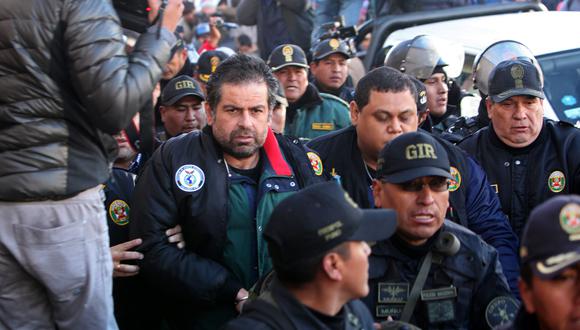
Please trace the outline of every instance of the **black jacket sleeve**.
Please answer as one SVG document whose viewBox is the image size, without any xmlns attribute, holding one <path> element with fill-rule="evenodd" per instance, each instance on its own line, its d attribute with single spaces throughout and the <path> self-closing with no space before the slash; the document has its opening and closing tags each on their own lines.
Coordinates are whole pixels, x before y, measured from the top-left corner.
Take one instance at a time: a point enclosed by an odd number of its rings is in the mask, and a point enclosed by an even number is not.
<svg viewBox="0 0 580 330">
<path fill-rule="evenodd" d="M 195 303 L 211 303 L 219 301 L 234 301 L 237 293 L 242 286 L 233 277 L 227 269 L 218 263 L 210 259 L 202 257 L 186 249 L 178 249 L 175 244 L 169 243 L 165 231 L 181 222 L 180 209 L 172 191 L 173 174 L 165 161 L 171 158 L 166 147 L 174 141 L 168 141 L 158 149 L 146 166 L 137 182 L 131 205 L 132 205 L 131 238 L 143 238 L 143 243 L 138 250 L 144 254 L 144 258 L 140 264 L 140 272 L 147 282 L 156 289 L 173 298 Z"/>
<path fill-rule="evenodd" d="M 160 78 L 163 67 L 169 59 L 170 49 L 176 40 L 171 32 L 163 28 L 158 40 L 156 33 L 158 27 L 154 26 L 140 36 L 131 54 L 127 55 L 118 18 L 108 1 L 76 0 L 67 2 L 61 18 L 64 26 L 64 39 L 68 57 L 67 62 L 73 86 L 84 105 L 91 110 L 86 113 L 97 128 L 107 133 L 113 134 L 126 127 L 129 121 L 151 96 L 154 86 Z"/>
</svg>

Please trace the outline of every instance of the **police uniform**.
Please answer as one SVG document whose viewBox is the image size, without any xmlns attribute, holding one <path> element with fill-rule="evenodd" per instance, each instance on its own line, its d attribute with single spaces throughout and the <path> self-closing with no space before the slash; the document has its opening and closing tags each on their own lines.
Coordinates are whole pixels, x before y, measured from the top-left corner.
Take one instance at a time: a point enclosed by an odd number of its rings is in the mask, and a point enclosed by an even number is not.
<svg viewBox="0 0 580 330">
<path fill-rule="evenodd" d="M 308 140 L 348 126 L 350 125 L 350 116 L 348 104 L 340 98 L 330 94 L 321 93 L 311 84 L 309 84 L 304 94 L 295 102 L 288 105 L 286 117 L 286 124 L 284 134 Z M 287 44 L 279 46 L 273 50 L 268 59 L 268 64 L 274 72 L 288 66 L 295 66 L 304 68 L 308 70 L 308 66 L 305 53 L 298 46 Z"/>
<path fill-rule="evenodd" d="M 513 291 L 517 293 L 517 278 L 519 274 L 519 269 L 517 257 L 517 239 L 510 227 L 505 216 L 502 212 L 498 200 L 490 188 L 482 169 L 468 156 L 458 148 L 439 137 L 434 136 L 445 148 L 449 157 L 453 179 L 450 189 L 450 207 L 447 213 L 449 219 L 466 227 L 482 236 L 484 240 L 498 249 L 504 272 Z M 308 142 L 308 146 L 318 152 L 325 170 L 330 175 L 338 175 L 343 187 L 362 208 L 373 208 L 374 204 L 371 187 L 373 174 L 373 170 L 367 167 L 363 160 L 357 144 L 356 128 L 352 126 Z"/>
<path fill-rule="evenodd" d="M 399 222 L 398 234 L 387 240 L 378 242 L 373 246 L 369 264 L 370 293 L 364 300 L 378 321 L 391 317 L 412 323 L 423 329 L 489 329 L 503 322 L 512 320 L 517 309 L 517 301 L 512 297 L 499 263 L 497 251 L 472 232 L 457 224 L 438 218 L 433 221 L 442 221 L 441 226 L 429 237 L 409 241 L 399 232 L 404 230 Z M 390 142 L 381 150 L 378 160 L 377 176 L 381 190 L 384 184 L 404 185 L 410 181 L 431 176 L 450 179 L 449 162 L 444 147 L 427 133 L 414 132 L 403 134 Z M 444 191 L 429 187 L 431 193 L 441 197 Z M 396 209 L 405 213 L 408 209 Z"/>
<path fill-rule="evenodd" d="M 471 232 L 452 222 L 446 220 L 438 233 L 430 239 L 422 249 L 414 249 L 403 242 L 397 237 L 376 244 L 369 259 L 369 275 L 370 293 L 364 300 L 377 321 L 386 320 L 389 316 L 399 320 L 426 254 L 430 251 L 432 255 L 432 264 L 425 283 L 421 289 L 419 298 L 412 316 L 409 322 L 423 329 L 489 329 L 514 318 L 518 307 L 517 301 L 512 297 L 501 270 L 496 251 Z M 460 243 L 459 251 L 452 255 L 437 246 L 437 241 L 449 234 L 453 234 Z"/>
<path fill-rule="evenodd" d="M 507 146 L 497 135 L 492 123 L 487 127 L 461 142 L 460 146 L 477 159 L 485 170 L 492 186 L 499 196 L 503 210 L 508 216 L 513 229 L 520 237 L 527 217 L 532 208 L 551 197 L 560 194 L 580 194 L 580 131 L 571 124 L 544 119 L 539 134 L 531 144 L 521 148 Z M 544 99 L 540 71 L 528 60 L 508 60 L 498 64 L 490 75 L 489 86 L 490 97 L 496 104 L 514 96 L 528 96 Z"/>
<path fill-rule="evenodd" d="M 333 54 L 341 54 L 347 59 L 352 58 L 353 54 L 346 41 L 333 38 L 329 39 L 325 39 L 316 45 L 313 51 L 313 61 L 317 62 Z M 336 96 L 348 103 L 350 103 L 354 98 L 354 88 L 349 85 L 349 79 L 348 74 L 345 83 L 336 90 L 332 90 L 324 87 L 313 76 L 311 82 L 319 91 Z"/>
</svg>

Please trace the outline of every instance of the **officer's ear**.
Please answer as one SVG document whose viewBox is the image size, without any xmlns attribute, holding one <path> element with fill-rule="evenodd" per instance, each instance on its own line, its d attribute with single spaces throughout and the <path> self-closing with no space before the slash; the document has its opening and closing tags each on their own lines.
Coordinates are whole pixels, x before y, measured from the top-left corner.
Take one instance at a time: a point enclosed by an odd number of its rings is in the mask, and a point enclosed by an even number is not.
<svg viewBox="0 0 580 330">
<path fill-rule="evenodd" d="M 420 112 L 418 114 L 418 126 L 419 126 L 426 120 L 428 115 L 430 111 L 428 108 L 426 111 Z"/>
<path fill-rule="evenodd" d="M 215 117 L 209 104 L 209 102 L 204 102 L 204 108 L 207 120 L 207 125 L 212 126 L 215 120 L 214 116 Z"/>
<path fill-rule="evenodd" d="M 527 312 L 531 314 L 535 313 L 536 309 L 534 303 L 532 282 L 533 280 L 533 274 L 529 284 L 520 277 L 518 280 L 518 285 L 522 302 Z"/>
<path fill-rule="evenodd" d="M 165 106 L 160 106 L 159 108 L 160 116 L 162 123 L 165 123 L 165 120 L 166 114 L 168 110 Z"/>
<path fill-rule="evenodd" d="M 343 278 L 342 270 L 343 260 L 337 252 L 330 252 L 325 255 L 322 260 L 322 271 L 326 277 L 333 281 L 341 281 Z"/>
<path fill-rule="evenodd" d="M 492 109 L 493 102 L 491 100 L 489 96 L 487 98 L 486 96 L 485 102 L 488 115 L 488 118 L 491 120 L 493 110 Z"/>
<path fill-rule="evenodd" d="M 358 106 L 354 100 L 350 102 L 349 106 L 350 112 L 351 122 L 354 127 L 357 124 L 359 117 L 360 114 Z"/>
</svg>

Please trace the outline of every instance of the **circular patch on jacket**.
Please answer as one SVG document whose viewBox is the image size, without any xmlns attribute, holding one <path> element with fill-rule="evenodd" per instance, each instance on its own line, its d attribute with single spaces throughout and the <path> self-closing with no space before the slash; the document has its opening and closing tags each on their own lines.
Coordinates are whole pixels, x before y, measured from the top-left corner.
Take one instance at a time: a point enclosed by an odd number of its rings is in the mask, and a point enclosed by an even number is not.
<svg viewBox="0 0 580 330">
<path fill-rule="evenodd" d="M 205 177 L 204 173 L 200 168 L 195 165 L 187 164 L 180 167 L 176 172 L 175 177 L 175 181 L 177 185 L 182 191 L 189 192 L 194 192 L 200 189 L 203 185 L 205 181 Z"/>
<path fill-rule="evenodd" d="M 450 180 L 449 189 L 450 192 L 456 191 L 461 185 L 462 180 L 460 172 L 454 167 L 450 167 L 450 173 L 453 179 Z"/>
<path fill-rule="evenodd" d="M 125 201 L 117 199 L 112 202 L 109 206 L 108 211 L 110 217 L 113 222 L 118 225 L 121 226 L 127 225 L 129 223 L 129 219 L 130 207 Z"/>
<path fill-rule="evenodd" d="M 323 172 L 323 166 L 322 162 L 320 158 L 316 153 L 312 152 L 307 152 L 307 155 L 310 161 L 311 166 L 317 176 L 321 176 Z"/>
<path fill-rule="evenodd" d="M 564 231 L 571 235 L 575 235 L 580 233 L 580 205 L 573 203 L 567 203 L 561 210 L 559 216 L 561 226 Z"/>
<path fill-rule="evenodd" d="M 513 298 L 505 296 L 501 296 L 495 298 L 490 302 L 486 308 L 486 320 L 488 324 L 492 329 L 502 324 L 510 322 L 514 320 L 516 315 L 519 308 L 519 303 Z"/>
<path fill-rule="evenodd" d="M 548 181 L 548 185 L 549 189 L 553 192 L 558 193 L 564 190 L 566 184 L 566 180 L 563 172 L 559 171 L 553 171 L 550 175 Z"/>
</svg>

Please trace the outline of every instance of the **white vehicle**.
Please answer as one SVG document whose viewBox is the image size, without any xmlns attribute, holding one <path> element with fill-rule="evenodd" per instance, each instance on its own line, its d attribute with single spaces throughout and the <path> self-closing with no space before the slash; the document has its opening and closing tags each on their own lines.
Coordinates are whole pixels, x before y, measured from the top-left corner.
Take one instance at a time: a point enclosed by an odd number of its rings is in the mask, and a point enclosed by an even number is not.
<svg viewBox="0 0 580 330">
<path fill-rule="evenodd" d="M 520 42 L 529 48 L 537 59 L 543 71 L 545 82 L 544 89 L 548 102 L 544 102 L 545 116 L 552 119 L 565 120 L 580 126 L 580 36 L 577 31 L 580 31 L 580 12 L 534 11 L 502 14 L 495 14 L 475 17 L 448 19 L 431 23 L 396 29 L 382 41 L 377 40 L 376 48 L 380 45 L 380 50 L 367 54 L 376 57 L 402 41 L 411 39 L 419 35 L 431 35 L 462 46 L 465 52 L 465 61 L 462 74 L 458 79 L 464 89 L 471 91 L 473 87 L 471 73 L 475 58 L 489 46 L 501 40 L 512 40 Z M 491 6 L 470 6 L 440 12 L 451 12 L 455 18 L 460 16 L 461 9 L 474 14 L 478 7 L 484 9 Z M 373 63 L 376 59 L 365 59 L 365 63 Z M 421 13 L 411 14 L 415 16 Z"/>
</svg>

